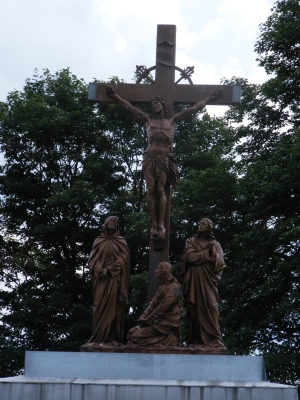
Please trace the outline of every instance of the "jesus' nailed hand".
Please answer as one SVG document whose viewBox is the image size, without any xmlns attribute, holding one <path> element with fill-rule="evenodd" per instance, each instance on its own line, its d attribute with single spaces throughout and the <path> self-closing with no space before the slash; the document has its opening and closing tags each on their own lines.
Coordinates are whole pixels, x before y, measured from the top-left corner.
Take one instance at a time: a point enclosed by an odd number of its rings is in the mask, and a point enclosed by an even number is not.
<svg viewBox="0 0 300 400">
<path fill-rule="evenodd" d="M 183 120 L 191 115 L 200 111 L 208 104 L 218 98 L 223 96 L 223 88 L 215 88 L 205 99 L 198 102 L 192 106 L 173 115 L 169 115 L 165 101 L 160 97 L 156 97 L 150 100 L 151 105 L 149 114 L 134 106 L 118 95 L 111 85 L 105 85 L 106 93 L 125 109 L 134 115 L 137 119 L 145 122 L 148 140 L 148 146 L 143 155 L 143 171 L 147 187 L 147 203 L 151 219 L 151 237 L 165 239 L 165 227 L 166 199 L 165 188 L 168 181 L 174 188 L 179 176 L 178 169 L 175 163 L 175 158 L 172 152 L 172 147 L 175 130 L 177 123 Z"/>
</svg>

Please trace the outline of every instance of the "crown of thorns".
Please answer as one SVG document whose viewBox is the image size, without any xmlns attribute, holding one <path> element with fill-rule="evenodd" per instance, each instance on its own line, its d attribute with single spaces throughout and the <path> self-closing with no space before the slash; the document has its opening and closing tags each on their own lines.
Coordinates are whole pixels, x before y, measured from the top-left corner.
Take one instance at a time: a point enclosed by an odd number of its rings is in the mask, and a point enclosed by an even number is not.
<svg viewBox="0 0 300 400">
<path fill-rule="evenodd" d="M 159 96 L 157 96 L 152 98 L 151 97 L 150 102 L 151 105 L 149 109 L 152 118 L 156 118 L 155 114 L 154 114 L 152 105 L 151 103 L 154 101 L 158 101 L 162 104 L 164 112 L 165 118 L 170 118 L 170 113 L 169 115 L 167 104 L 165 100 Z"/>
</svg>

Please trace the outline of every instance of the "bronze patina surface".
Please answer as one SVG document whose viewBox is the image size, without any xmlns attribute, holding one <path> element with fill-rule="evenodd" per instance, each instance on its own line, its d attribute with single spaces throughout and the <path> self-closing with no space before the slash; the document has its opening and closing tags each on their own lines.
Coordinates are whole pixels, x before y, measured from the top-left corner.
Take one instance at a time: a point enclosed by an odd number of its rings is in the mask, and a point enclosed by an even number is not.
<svg viewBox="0 0 300 400">
<path fill-rule="evenodd" d="M 188 340 L 189 345 L 194 348 L 205 346 L 211 346 L 222 349 L 224 345 L 221 335 L 219 324 L 219 315 L 217 305 L 219 299 L 218 294 L 217 286 L 224 268 L 223 252 L 219 243 L 214 239 L 213 232 L 213 224 L 211 220 L 207 218 L 200 219 L 198 231 L 194 237 L 187 240 L 184 252 L 182 268 L 181 272 L 184 277 L 184 293 L 185 305 L 187 309 L 187 316 L 189 325 Z"/>
<path fill-rule="evenodd" d="M 180 326 L 182 325 L 183 313 L 183 297 L 180 283 L 172 275 L 172 268 L 170 264 L 166 262 L 161 262 L 158 266 L 156 273 L 157 278 L 161 279 L 162 283 L 153 299 L 148 307 L 141 316 L 138 321 L 139 325 L 133 328 L 129 331 L 127 336 L 128 340 L 127 346 L 160 347 L 178 346 L 181 344 L 180 335 Z"/>
<path fill-rule="evenodd" d="M 116 217 L 112 216 L 107 218 L 104 223 L 101 235 L 96 238 L 91 251 L 88 264 L 93 286 L 93 299 L 94 303 L 93 324 L 93 335 L 89 341 L 89 345 L 98 345 L 102 344 L 111 345 L 124 342 L 124 318 L 128 303 L 129 275 L 129 250 L 125 239 L 119 236 L 119 223 Z"/>
<path fill-rule="evenodd" d="M 148 140 L 148 146 L 143 155 L 143 171 L 147 186 L 147 203 L 151 219 L 151 237 L 156 238 L 165 239 L 165 222 L 166 206 L 167 202 L 165 189 L 167 183 L 175 187 L 179 176 L 179 172 L 175 162 L 175 158 L 172 152 L 172 147 L 177 123 L 202 110 L 208 104 L 223 96 L 223 88 L 215 88 L 207 97 L 188 108 L 171 116 L 168 112 L 167 106 L 165 100 L 160 97 L 154 97 L 151 101 L 151 113 L 149 114 L 132 105 L 115 91 L 111 85 L 106 85 L 106 90 L 107 94 L 128 111 L 134 115 L 136 119 L 145 122 Z"/>
</svg>

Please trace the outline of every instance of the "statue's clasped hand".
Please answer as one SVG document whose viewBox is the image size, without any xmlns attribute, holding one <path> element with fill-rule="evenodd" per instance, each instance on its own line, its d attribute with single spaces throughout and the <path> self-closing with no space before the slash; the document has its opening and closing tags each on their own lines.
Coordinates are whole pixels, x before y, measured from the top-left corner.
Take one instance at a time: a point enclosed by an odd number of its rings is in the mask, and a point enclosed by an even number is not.
<svg viewBox="0 0 300 400">
<path fill-rule="evenodd" d="M 141 326 L 151 325 L 153 321 L 153 318 L 152 320 L 151 316 L 146 317 L 146 318 L 141 316 L 138 321 L 139 322 Z"/>
<path fill-rule="evenodd" d="M 210 240 L 208 243 L 208 247 L 209 255 L 212 256 L 214 248 L 214 241 Z"/>
<path fill-rule="evenodd" d="M 108 269 L 104 268 L 100 270 L 99 275 L 99 279 L 100 281 L 104 281 L 107 277 L 107 270 Z"/>
<path fill-rule="evenodd" d="M 138 319 L 138 323 L 139 322 L 141 326 L 146 326 L 147 324 L 147 318 L 143 317 L 141 317 Z"/>
</svg>

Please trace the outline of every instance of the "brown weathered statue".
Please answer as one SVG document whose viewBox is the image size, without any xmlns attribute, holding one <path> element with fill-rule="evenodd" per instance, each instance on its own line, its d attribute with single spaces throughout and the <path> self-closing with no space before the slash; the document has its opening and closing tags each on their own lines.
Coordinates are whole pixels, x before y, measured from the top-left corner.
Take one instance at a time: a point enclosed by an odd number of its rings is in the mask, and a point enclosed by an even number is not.
<svg viewBox="0 0 300 400">
<path fill-rule="evenodd" d="M 124 343 L 124 317 L 128 302 L 129 268 L 130 259 L 128 246 L 124 238 L 119 235 L 119 223 L 117 217 L 111 216 L 105 220 L 101 235 L 96 238 L 92 248 L 88 264 L 93 286 L 94 309 L 93 318 L 93 335 L 88 343 Z"/>
<path fill-rule="evenodd" d="M 219 315 L 217 306 L 218 300 L 218 294 L 217 285 L 220 280 L 224 266 L 223 252 L 219 243 L 215 240 L 212 232 L 213 228 L 213 224 L 210 219 L 205 218 L 200 220 L 198 232 L 194 237 L 187 240 L 183 258 L 182 273 L 184 276 L 184 295 L 185 303 L 189 325 L 189 331 L 188 340 L 189 344 L 206 345 L 217 347 L 224 347 L 219 326 Z"/>
<path fill-rule="evenodd" d="M 149 114 L 144 112 L 140 109 L 133 106 L 127 101 L 118 95 L 110 85 L 106 85 L 106 93 L 111 97 L 119 104 L 134 115 L 137 119 L 146 123 L 146 128 L 148 140 L 148 146 L 143 155 L 143 171 L 147 186 L 147 203 L 151 219 L 151 236 L 164 239 L 165 235 L 165 229 L 164 222 L 166 210 L 166 196 L 165 191 L 166 183 L 169 182 L 171 186 L 175 187 L 179 176 L 178 169 L 175 163 L 175 158 L 172 152 L 172 147 L 176 125 L 189 116 L 203 109 L 209 103 L 223 95 L 223 88 L 215 89 L 205 99 L 186 109 L 171 116 L 168 113 L 166 103 L 162 98 L 156 97 L 151 100 L 151 113 Z"/>
<path fill-rule="evenodd" d="M 155 296 L 148 307 L 138 320 L 141 325 L 131 329 L 128 333 L 128 345 L 147 346 L 176 346 L 180 345 L 180 327 L 182 323 L 183 313 L 183 297 L 180 283 L 172 276 L 172 268 L 170 264 L 166 262 L 161 262 L 156 271 L 156 276 L 161 279 L 163 283 L 159 288 Z"/>
</svg>

